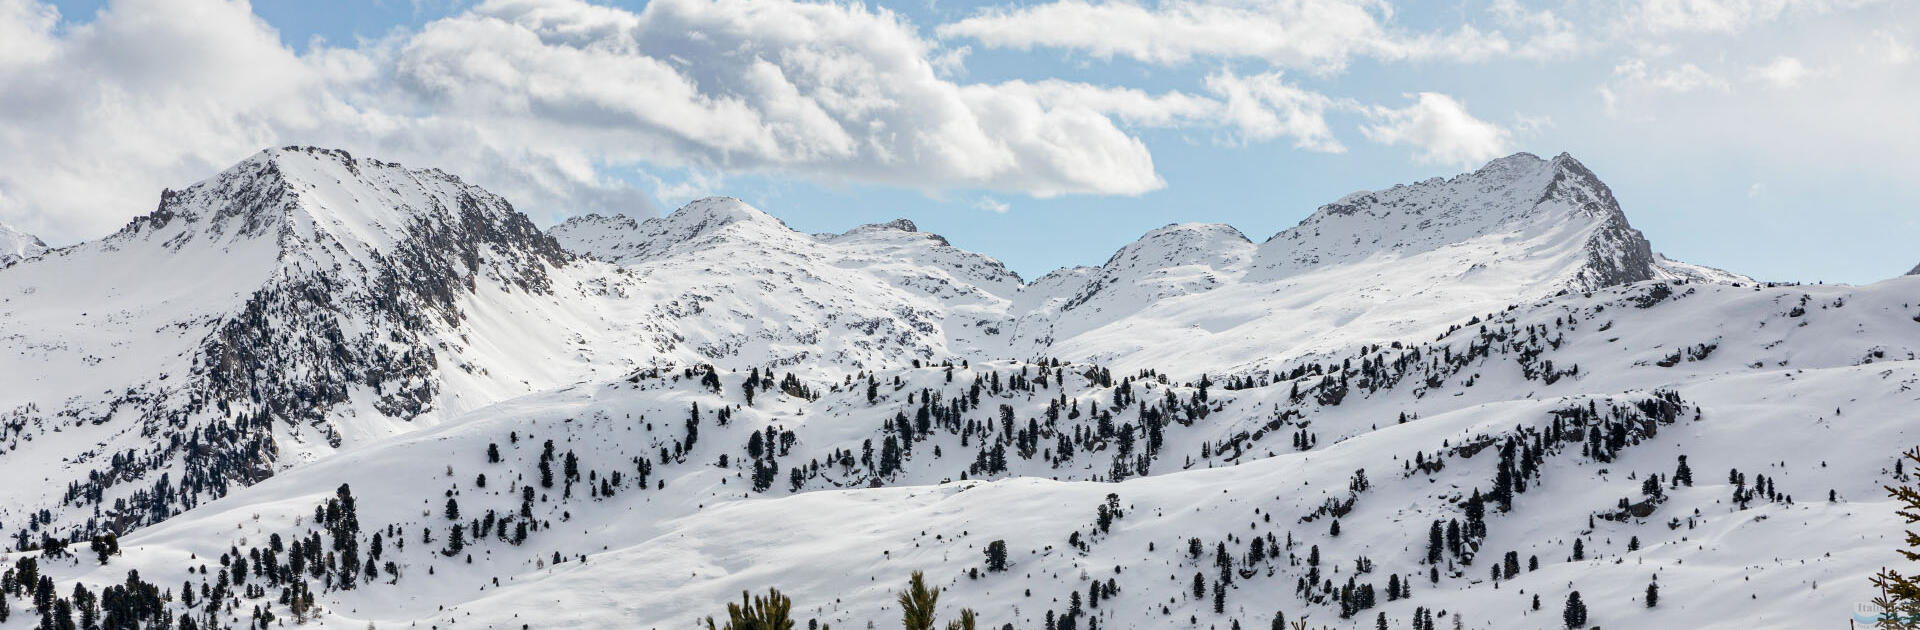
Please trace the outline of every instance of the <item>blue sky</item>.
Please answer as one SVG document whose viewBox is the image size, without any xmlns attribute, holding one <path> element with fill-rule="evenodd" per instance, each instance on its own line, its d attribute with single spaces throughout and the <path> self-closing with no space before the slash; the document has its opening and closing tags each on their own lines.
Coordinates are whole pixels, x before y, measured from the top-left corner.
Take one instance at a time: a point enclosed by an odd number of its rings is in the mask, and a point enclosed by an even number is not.
<svg viewBox="0 0 1920 630">
<path fill-rule="evenodd" d="M 1573 153 L 1609 183 L 1633 222 L 1668 256 L 1775 280 L 1873 282 L 1920 264 L 1920 197 L 1908 183 L 1919 173 L 1920 13 L 1912 3 L 1859 0 L 1504 0 L 1402 3 L 1359 0 L 924 2 L 829 6 L 741 0 L 671 0 L 669 5 L 530 0 L 492 2 L 136 0 L 54 2 L 0 0 L 0 39 L 26 42 L 0 54 L 1 111 L 34 113 L 0 120 L 0 184 L 0 219 L 61 243 L 97 237 L 152 206 L 161 186 L 182 187 L 268 144 L 324 144 L 450 170 L 503 194 L 544 223 L 584 210 L 649 215 L 709 193 L 738 196 L 806 231 L 832 231 L 903 216 L 1033 278 L 1061 265 L 1095 264 L 1154 226 L 1191 221 L 1231 223 L 1257 242 L 1347 193 L 1460 172 L 1506 152 Z M 933 138 L 901 140 L 927 128 L 956 130 Z M 719 62 L 712 50 L 752 52 Z"/>
</svg>

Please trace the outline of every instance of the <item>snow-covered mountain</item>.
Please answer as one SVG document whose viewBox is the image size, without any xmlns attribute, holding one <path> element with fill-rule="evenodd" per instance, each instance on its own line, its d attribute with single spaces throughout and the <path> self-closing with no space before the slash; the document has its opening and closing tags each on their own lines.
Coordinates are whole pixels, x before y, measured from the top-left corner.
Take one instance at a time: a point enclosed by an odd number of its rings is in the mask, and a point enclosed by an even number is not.
<svg viewBox="0 0 1920 630">
<path fill-rule="evenodd" d="M 406 431 L 419 417 L 481 405 L 556 382 L 543 376 L 556 368 L 523 359 L 564 351 L 566 330 L 543 330 L 557 271 L 573 258 L 502 199 L 436 170 L 417 170 L 328 150 L 289 148 L 265 151 L 204 182 L 162 195 L 158 208 L 104 239 L 56 250 L 8 267 L 0 278 L 0 316 L 5 319 L 0 371 L 13 376 L 0 393 L 6 424 L 0 431 L 0 473 L 18 479 L 56 465 L 67 484 L 7 484 L 1 515 L 54 508 L 51 519 L 90 532 L 151 522 L 271 474 L 275 466 L 311 459 L 353 440 L 367 441 Z"/>
<path fill-rule="evenodd" d="M 9 225 L 0 222 L 0 267 L 6 267 L 22 260 L 40 255 L 47 251 L 48 247 L 38 237 L 21 231 Z"/>
<path fill-rule="evenodd" d="M 238 627 L 292 617 L 330 627 L 687 627 L 747 591 L 776 587 L 795 598 L 795 615 L 845 629 L 899 618 L 893 595 L 916 570 L 995 628 L 1218 628 L 1304 619 L 1334 627 L 1528 627 L 1558 627 L 1569 592 L 1586 598 L 1594 626 L 1807 627 L 1846 617 L 1890 552 L 1870 545 L 1901 526 L 1879 487 L 1908 479 L 1894 457 L 1920 437 L 1900 418 L 1920 400 L 1920 277 L 1860 287 L 1772 285 L 1658 256 L 1597 177 L 1571 157 L 1511 156 L 1468 174 L 1348 196 L 1258 244 L 1228 225 L 1180 223 L 1152 231 L 1099 266 L 1063 269 L 1029 281 L 906 220 L 809 235 L 733 198 L 702 199 L 661 218 L 583 215 L 542 233 L 504 200 L 449 176 L 324 149 L 270 149 L 180 192 L 109 238 L 52 251 L 0 270 L 0 373 L 0 437 L 1 479 L 0 525 L 13 538 L 10 627 L 28 627 L 107 588 L 140 619 Z M 55 593 L 38 603 L 17 588 L 30 557 Z M 118 535 L 99 557 L 60 544 Z"/>
</svg>

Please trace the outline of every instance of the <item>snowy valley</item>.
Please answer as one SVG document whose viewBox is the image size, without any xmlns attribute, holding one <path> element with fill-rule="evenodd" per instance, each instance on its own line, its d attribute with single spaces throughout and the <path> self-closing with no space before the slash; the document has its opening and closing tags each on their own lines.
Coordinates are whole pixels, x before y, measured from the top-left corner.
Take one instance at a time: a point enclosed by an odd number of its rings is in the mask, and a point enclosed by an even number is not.
<svg viewBox="0 0 1920 630">
<path fill-rule="evenodd" d="M 50 250 L 31 236 L 0 230 L 0 523 L 7 537 L 0 628 L 39 628 L 45 619 L 96 627 L 694 628 L 746 592 L 780 588 L 806 627 L 887 627 L 902 614 L 895 597 L 914 571 L 942 590 L 943 616 L 969 607 L 987 629 L 1262 628 L 1303 621 L 1315 628 L 1561 628 L 1575 592 L 1592 627 L 1837 627 L 1873 596 L 1867 577 L 1892 561 L 1903 524 L 1881 486 L 1912 480 L 1898 455 L 1920 443 L 1910 419 L 1920 399 L 1920 275 L 1858 286 L 1773 284 L 1657 255 L 1600 178 L 1571 156 L 1511 155 L 1469 173 L 1346 196 L 1259 243 L 1226 224 L 1177 224 L 1151 231 L 1104 262 L 1028 279 L 904 220 L 807 235 L 734 198 L 700 199 L 662 218 L 584 215 L 542 231 L 504 199 L 447 174 L 319 148 L 270 149 L 186 190 L 163 192 L 157 208 L 105 239 Z"/>
</svg>

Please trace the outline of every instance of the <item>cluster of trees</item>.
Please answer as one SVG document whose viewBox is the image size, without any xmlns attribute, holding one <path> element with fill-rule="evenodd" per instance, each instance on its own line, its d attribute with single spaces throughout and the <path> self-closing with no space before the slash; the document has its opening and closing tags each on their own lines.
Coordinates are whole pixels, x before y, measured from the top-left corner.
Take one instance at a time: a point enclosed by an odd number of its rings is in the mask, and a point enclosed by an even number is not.
<svg viewBox="0 0 1920 630">
<path fill-rule="evenodd" d="M 727 604 L 727 620 L 720 624 L 712 617 L 706 618 L 707 630 L 795 630 L 791 599 L 776 589 L 770 589 L 765 596 L 756 596 L 743 591 L 740 604 Z M 928 586 L 921 571 L 912 572 L 907 587 L 897 594 L 897 601 L 902 609 L 902 630 L 937 630 L 937 606 L 942 589 Z M 956 618 L 945 624 L 945 630 L 976 630 L 979 623 L 977 614 L 971 609 L 960 609 Z M 830 625 L 809 619 L 808 630 L 831 630 Z M 1012 625 L 1008 624 L 1002 629 L 1011 630 Z"/>
<path fill-rule="evenodd" d="M 345 483 L 324 502 L 315 506 L 311 528 L 303 535 L 270 534 L 264 546 L 241 550 L 237 545 L 219 556 L 217 569 L 205 564 L 188 567 L 188 574 L 201 579 L 183 581 L 177 593 L 143 580 L 137 571 L 129 571 L 124 582 L 93 591 L 77 581 L 65 596 L 33 557 L 23 557 L 0 576 L 0 624 L 12 614 L 8 596 L 22 598 L 40 617 L 39 627 L 45 630 L 190 630 L 223 627 L 222 615 L 248 601 L 254 602 L 248 618 L 251 628 L 265 628 L 277 622 L 273 604 L 283 606 L 299 622 L 316 612 L 314 585 L 331 590 L 350 590 L 381 575 L 382 571 L 397 582 L 400 570 L 393 561 L 382 562 L 386 541 L 404 545 L 392 526 L 367 536 L 362 530 L 355 498 Z M 104 536 L 96 541 L 94 551 L 103 564 L 118 550 L 118 540 Z M 64 549 L 55 546 L 53 558 Z M 449 513 L 458 508 L 449 502 Z"/>
</svg>

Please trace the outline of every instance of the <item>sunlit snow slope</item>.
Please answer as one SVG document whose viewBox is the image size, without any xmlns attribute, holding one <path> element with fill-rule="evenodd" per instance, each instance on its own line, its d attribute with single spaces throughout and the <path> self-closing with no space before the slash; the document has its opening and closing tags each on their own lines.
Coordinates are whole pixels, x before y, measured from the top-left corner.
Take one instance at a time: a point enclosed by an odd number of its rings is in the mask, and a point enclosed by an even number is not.
<svg viewBox="0 0 1920 630">
<path fill-rule="evenodd" d="M 1066 268 L 1029 281 L 904 220 L 808 235 L 734 198 L 702 199 L 661 218 L 584 215 L 542 233 L 506 201 L 445 174 L 317 148 L 267 150 L 204 182 L 163 194 L 158 208 L 109 238 L 41 253 L 0 269 L 0 373 L 0 445 L 0 511 L 12 571 L 45 574 L 52 599 L 11 592 L 12 629 L 88 605 L 80 590 L 132 603 L 158 584 L 139 621 L 240 627 L 305 618 L 326 627 L 690 627 L 745 591 L 776 587 L 795 598 L 797 616 L 844 628 L 891 626 L 900 615 L 892 596 L 916 569 L 993 628 L 1270 627 L 1277 614 L 1335 627 L 1538 627 L 1562 627 L 1561 606 L 1577 590 L 1604 627 L 1794 627 L 1844 624 L 1901 527 L 1880 486 L 1909 479 L 1895 456 L 1920 441 L 1906 421 L 1920 398 L 1920 277 L 1860 287 L 1775 285 L 1657 255 L 1596 175 L 1569 156 L 1512 155 L 1468 174 L 1350 195 L 1258 244 L 1225 224 L 1175 224 L 1150 232 L 1097 267 Z M 110 533 L 121 550 L 102 566 L 87 545 Z M 1004 571 L 988 565 L 985 550 L 998 540 L 1008 552 Z"/>
</svg>

